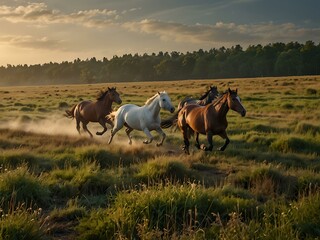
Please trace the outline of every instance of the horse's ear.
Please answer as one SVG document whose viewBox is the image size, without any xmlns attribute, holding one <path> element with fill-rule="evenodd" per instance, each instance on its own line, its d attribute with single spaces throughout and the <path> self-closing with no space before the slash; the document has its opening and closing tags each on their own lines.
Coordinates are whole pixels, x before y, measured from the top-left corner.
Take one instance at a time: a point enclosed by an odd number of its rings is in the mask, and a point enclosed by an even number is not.
<svg viewBox="0 0 320 240">
<path fill-rule="evenodd" d="M 108 86 L 108 90 L 112 90 L 109 88 Z"/>
<path fill-rule="evenodd" d="M 158 95 L 160 95 L 160 92 L 158 92 Z"/>
<path fill-rule="evenodd" d="M 236 94 L 237 92 L 237 87 L 236 89 Z"/>
</svg>

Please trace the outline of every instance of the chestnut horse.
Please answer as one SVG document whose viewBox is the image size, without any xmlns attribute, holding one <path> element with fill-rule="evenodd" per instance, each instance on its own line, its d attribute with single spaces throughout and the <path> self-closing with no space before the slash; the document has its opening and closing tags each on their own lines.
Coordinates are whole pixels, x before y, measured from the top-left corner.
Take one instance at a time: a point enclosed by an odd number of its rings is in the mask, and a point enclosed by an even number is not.
<svg viewBox="0 0 320 240">
<path fill-rule="evenodd" d="M 66 110 L 66 116 L 69 118 L 76 118 L 76 128 L 80 135 L 80 122 L 82 122 L 83 129 L 92 137 L 93 137 L 92 133 L 88 130 L 87 125 L 90 122 L 99 122 L 103 128 L 103 132 L 96 132 L 97 135 L 103 135 L 107 130 L 106 123 L 110 124 L 113 128 L 113 122 L 105 117 L 112 112 L 112 103 L 115 102 L 120 105 L 122 102 L 118 92 L 117 93 L 116 88 L 109 88 L 105 91 L 102 91 L 95 102 L 89 101 L 83 101 L 78 104 L 73 106 L 72 110 Z"/>
<path fill-rule="evenodd" d="M 226 130 L 228 124 L 226 116 L 230 108 L 231 109 L 239 113 L 242 117 L 246 115 L 246 111 L 242 104 L 240 99 L 237 94 L 237 90 L 234 91 L 229 88 L 223 95 L 211 103 L 205 106 L 202 106 L 194 104 L 190 104 L 183 107 L 180 111 L 178 115 L 178 125 L 181 130 L 183 134 L 184 140 L 184 148 L 185 153 L 189 154 L 189 138 L 192 133 L 196 133 L 196 146 L 198 149 L 202 149 L 206 151 L 212 151 L 213 146 L 212 139 L 213 135 L 218 135 L 226 140 L 224 145 L 218 149 L 221 151 L 224 151 L 230 141 L 227 135 Z M 199 134 L 206 135 L 209 146 L 200 146 L 199 139 Z"/>
</svg>

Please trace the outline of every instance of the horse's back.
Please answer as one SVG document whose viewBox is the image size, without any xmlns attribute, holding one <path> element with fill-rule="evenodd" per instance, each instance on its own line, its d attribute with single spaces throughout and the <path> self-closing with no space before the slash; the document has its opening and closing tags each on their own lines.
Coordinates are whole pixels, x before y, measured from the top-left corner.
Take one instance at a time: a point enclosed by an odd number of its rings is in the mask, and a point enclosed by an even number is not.
<svg viewBox="0 0 320 240">
<path fill-rule="evenodd" d="M 202 133 L 200 134 L 205 134 L 205 127 L 204 129 L 205 121 L 205 111 L 206 107 L 196 104 L 188 104 L 183 107 L 179 113 L 178 120 L 180 127 L 184 125 L 187 125 L 197 132 Z"/>
<path fill-rule="evenodd" d="M 82 110 L 86 108 L 91 106 L 92 105 L 92 101 L 86 100 L 81 102 L 77 105 L 77 106 L 79 110 Z"/>
<path fill-rule="evenodd" d="M 115 115 L 115 119 L 118 125 L 122 125 L 125 123 L 130 127 L 134 129 L 140 129 L 141 109 L 142 108 L 138 106 L 133 104 L 124 104 L 126 105 L 122 105 L 116 112 Z"/>
</svg>

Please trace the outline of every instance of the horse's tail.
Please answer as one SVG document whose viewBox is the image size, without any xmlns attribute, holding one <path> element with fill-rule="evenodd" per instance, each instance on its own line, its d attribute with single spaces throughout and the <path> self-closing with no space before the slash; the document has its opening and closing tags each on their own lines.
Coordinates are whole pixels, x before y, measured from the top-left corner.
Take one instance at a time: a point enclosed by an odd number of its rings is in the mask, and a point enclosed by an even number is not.
<svg viewBox="0 0 320 240">
<path fill-rule="evenodd" d="M 107 117 L 104 117 L 108 120 L 112 121 L 113 122 L 114 122 L 116 114 L 116 111 L 114 111 L 112 112 L 105 116 Z"/>
<path fill-rule="evenodd" d="M 69 118 L 73 118 L 72 119 L 75 117 L 74 112 L 74 111 L 77 105 L 74 105 L 71 110 L 65 110 L 66 114 L 63 115 L 67 117 Z"/>
<path fill-rule="evenodd" d="M 179 110 L 173 115 L 173 116 L 167 119 L 161 121 L 161 125 L 160 123 L 161 128 L 167 128 L 171 127 L 174 123 L 176 123 L 178 118 Z"/>
</svg>

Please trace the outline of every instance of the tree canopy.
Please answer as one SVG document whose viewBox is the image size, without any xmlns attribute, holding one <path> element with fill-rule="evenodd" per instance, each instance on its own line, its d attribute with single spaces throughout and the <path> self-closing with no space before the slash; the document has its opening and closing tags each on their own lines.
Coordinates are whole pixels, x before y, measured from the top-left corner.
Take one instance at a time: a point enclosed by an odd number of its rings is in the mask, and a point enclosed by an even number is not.
<svg viewBox="0 0 320 240">
<path fill-rule="evenodd" d="M 32 65 L 9 65 L 0 67 L 0 85 L 8 84 L 13 85 L 48 84 L 77 83 L 127 82 L 136 81 L 155 81 L 189 79 L 205 79 L 280 76 L 301 75 L 320 75 L 320 43 L 316 44 L 312 41 L 308 41 L 303 44 L 296 42 L 283 43 L 279 42 L 265 45 L 251 45 L 244 50 L 239 44 L 230 48 L 222 47 L 218 49 L 214 48 L 207 50 L 199 49 L 198 51 L 183 53 L 174 51 L 170 53 L 166 52 L 138 55 L 140 54 L 126 54 L 122 56 L 114 56 L 110 59 L 104 58 L 98 61 L 95 57 L 85 60 L 76 59 L 72 62 L 51 63 Z"/>
</svg>

